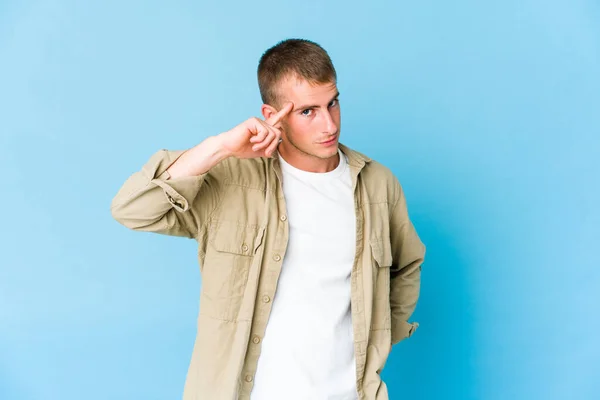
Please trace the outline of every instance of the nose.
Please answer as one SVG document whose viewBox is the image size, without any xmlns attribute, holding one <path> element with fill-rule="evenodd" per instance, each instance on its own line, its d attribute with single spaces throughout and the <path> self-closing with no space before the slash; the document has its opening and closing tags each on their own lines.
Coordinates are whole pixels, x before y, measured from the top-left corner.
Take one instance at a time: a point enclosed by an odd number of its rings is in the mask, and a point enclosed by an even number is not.
<svg viewBox="0 0 600 400">
<path fill-rule="evenodd" d="M 324 121 L 323 120 L 324 128 L 324 133 L 328 133 L 329 135 L 333 135 L 337 133 L 338 129 L 338 128 L 330 112 L 328 111 L 324 111 L 326 112 L 322 113 Z"/>
</svg>

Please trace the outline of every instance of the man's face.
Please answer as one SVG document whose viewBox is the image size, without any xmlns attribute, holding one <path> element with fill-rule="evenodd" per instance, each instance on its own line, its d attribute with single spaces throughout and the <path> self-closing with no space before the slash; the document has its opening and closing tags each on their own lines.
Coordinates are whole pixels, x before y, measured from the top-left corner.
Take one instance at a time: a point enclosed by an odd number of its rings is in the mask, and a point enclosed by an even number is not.
<svg viewBox="0 0 600 400">
<path fill-rule="evenodd" d="M 313 84 L 301 79 L 290 78 L 284 80 L 279 87 L 279 94 L 282 104 L 291 101 L 294 105 L 293 109 L 282 122 L 283 141 L 279 147 L 280 152 L 285 156 L 302 160 L 309 164 L 337 156 L 341 117 L 338 99 L 339 94 L 335 83 L 319 84 Z"/>
</svg>

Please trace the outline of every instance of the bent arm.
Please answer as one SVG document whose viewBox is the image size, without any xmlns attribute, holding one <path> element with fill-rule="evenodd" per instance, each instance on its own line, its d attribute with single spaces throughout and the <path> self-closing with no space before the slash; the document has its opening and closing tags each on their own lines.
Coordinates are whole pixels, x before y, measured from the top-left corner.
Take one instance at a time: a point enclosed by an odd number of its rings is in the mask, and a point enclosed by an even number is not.
<svg viewBox="0 0 600 400">
<path fill-rule="evenodd" d="M 418 326 L 418 323 L 409 323 L 408 320 L 415 310 L 420 291 L 421 268 L 425 254 L 425 246 L 421 241 L 409 217 L 405 198 L 401 187 L 398 187 L 398 196 L 392 212 L 390 224 L 390 231 L 393 261 L 391 272 L 390 298 L 392 330 L 392 343 L 395 344 L 411 335 Z"/>
<path fill-rule="evenodd" d="M 225 159 L 224 155 L 218 151 L 214 138 L 210 138 L 188 151 L 173 151 L 161 150 L 154 154 L 140 170 L 129 177 L 112 200 L 111 207 L 112 216 L 121 224 L 131 229 L 192 238 L 197 237 L 199 228 L 217 206 L 221 192 L 221 182 L 226 176 L 228 171 L 221 161 Z"/>
</svg>

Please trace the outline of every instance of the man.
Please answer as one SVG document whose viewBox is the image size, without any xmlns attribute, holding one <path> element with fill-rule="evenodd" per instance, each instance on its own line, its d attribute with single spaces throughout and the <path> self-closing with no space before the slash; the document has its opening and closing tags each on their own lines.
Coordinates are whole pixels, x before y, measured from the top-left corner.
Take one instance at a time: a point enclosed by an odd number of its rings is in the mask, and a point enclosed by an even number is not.
<svg viewBox="0 0 600 400">
<path fill-rule="evenodd" d="M 335 70 L 327 52 L 314 42 L 294 39 L 282 41 L 264 53 L 259 63 L 258 78 L 264 119 L 251 118 L 228 131 L 208 138 L 188 151 L 158 151 L 141 170 L 130 177 L 113 200 L 111 208 L 114 218 L 130 229 L 196 238 L 202 279 L 197 336 L 185 386 L 183 399 L 315 400 L 320 399 L 388 399 L 387 389 L 380 377 L 392 345 L 411 335 L 418 324 L 408 322 L 418 299 L 424 248 L 407 214 L 406 201 L 399 182 L 387 168 L 339 143 L 341 121 Z"/>
</svg>

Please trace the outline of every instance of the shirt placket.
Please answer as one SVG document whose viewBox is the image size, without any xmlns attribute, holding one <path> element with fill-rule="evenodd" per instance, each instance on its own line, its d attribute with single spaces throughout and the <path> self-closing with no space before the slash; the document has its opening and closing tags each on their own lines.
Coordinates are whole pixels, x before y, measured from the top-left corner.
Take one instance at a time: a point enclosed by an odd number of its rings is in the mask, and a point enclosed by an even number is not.
<svg viewBox="0 0 600 400">
<path fill-rule="evenodd" d="M 360 400 L 364 397 L 363 384 L 363 379 L 366 362 L 366 349 L 367 345 L 366 340 L 367 334 L 365 321 L 364 298 L 364 291 L 362 273 L 362 255 L 364 247 L 363 234 L 364 236 L 364 219 L 361 202 L 361 189 L 359 181 L 360 165 L 351 164 L 354 198 L 356 222 L 356 253 L 351 274 L 351 308 L 353 331 L 356 368 L 356 378 L 357 392 Z"/>
<path fill-rule="evenodd" d="M 276 207 L 271 207 L 266 230 L 266 244 L 263 262 L 261 269 L 253 320 L 251 326 L 250 339 L 241 378 L 242 382 L 239 396 L 239 400 L 248 400 L 253 386 L 262 342 L 272 307 L 272 301 L 275 295 L 278 280 L 281 272 L 283 259 L 287 248 L 289 233 L 289 229 L 286 206 L 281 184 L 282 180 L 278 160 L 274 160 L 274 169 L 266 179 L 273 179 L 270 187 L 274 188 L 274 192 L 266 195 L 274 197 Z"/>
</svg>

